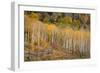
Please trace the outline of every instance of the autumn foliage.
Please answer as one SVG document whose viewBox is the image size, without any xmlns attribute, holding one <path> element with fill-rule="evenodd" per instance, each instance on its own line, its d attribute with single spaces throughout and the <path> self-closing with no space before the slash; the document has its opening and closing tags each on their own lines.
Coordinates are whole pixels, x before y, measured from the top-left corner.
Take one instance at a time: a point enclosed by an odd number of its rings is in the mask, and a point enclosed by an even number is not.
<svg viewBox="0 0 100 73">
<path fill-rule="evenodd" d="M 44 20 L 40 17 L 38 16 L 42 16 L 43 17 L 42 13 L 36 13 L 32 12 L 28 13 L 28 10 L 24 16 L 24 57 L 25 61 L 34 61 L 47 60 L 51 60 L 68 59 L 76 59 L 89 58 L 90 56 L 90 35 L 89 24 L 87 24 L 89 21 L 89 15 L 83 14 L 79 14 L 79 19 L 74 19 L 70 16 L 62 16 L 55 15 L 55 17 L 52 16 L 54 16 L 53 13 L 50 19 L 50 16 L 48 14 L 44 14 Z M 83 25 L 80 24 L 84 23 L 83 24 Z"/>
</svg>

